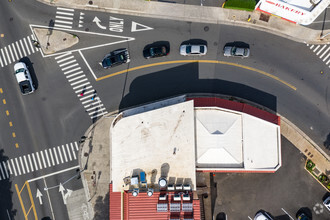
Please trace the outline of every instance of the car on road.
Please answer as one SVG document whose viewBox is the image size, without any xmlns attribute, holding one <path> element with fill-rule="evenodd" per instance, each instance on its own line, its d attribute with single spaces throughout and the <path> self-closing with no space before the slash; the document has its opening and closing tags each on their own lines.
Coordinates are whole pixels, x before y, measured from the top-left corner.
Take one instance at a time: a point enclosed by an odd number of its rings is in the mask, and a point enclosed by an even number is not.
<svg viewBox="0 0 330 220">
<path fill-rule="evenodd" d="M 25 63 L 23 62 L 19 62 L 14 65 L 15 76 L 22 94 L 25 95 L 33 93 L 35 91 L 35 87 L 29 71 Z"/>
<path fill-rule="evenodd" d="M 323 201 L 323 205 L 328 209 L 329 212 L 330 210 L 330 196 L 329 196 Z"/>
<path fill-rule="evenodd" d="M 165 45 L 161 45 L 157 46 L 153 46 L 147 47 L 147 48 L 143 50 L 143 55 L 146 59 L 159 57 L 166 56 L 169 54 L 169 47 Z"/>
<path fill-rule="evenodd" d="M 201 56 L 206 54 L 207 52 L 207 46 L 205 45 L 181 45 L 180 48 L 180 54 L 184 56 Z"/>
<path fill-rule="evenodd" d="M 121 64 L 130 62 L 128 50 L 125 48 L 123 49 L 119 49 L 111 52 L 104 57 L 102 63 L 102 67 L 105 69 L 116 66 Z"/>
<path fill-rule="evenodd" d="M 233 46 L 225 46 L 224 49 L 224 56 L 229 57 L 233 56 L 234 57 L 240 57 L 245 58 L 249 57 L 250 53 L 250 49 L 249 48 L 245 48 Z"/>
<path fill-rule="evenodd" d="M 274 220 L 274 218 L 268 213 L 265 211 L 261 210 L 257 212 L 254 218 L 254 220 Z"/>
</svg>

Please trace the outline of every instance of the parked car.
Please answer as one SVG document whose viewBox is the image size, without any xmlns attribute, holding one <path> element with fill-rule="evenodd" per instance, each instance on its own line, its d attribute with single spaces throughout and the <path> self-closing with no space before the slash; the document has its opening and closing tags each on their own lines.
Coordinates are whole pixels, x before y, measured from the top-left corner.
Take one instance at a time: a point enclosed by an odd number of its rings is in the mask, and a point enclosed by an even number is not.
<svg viewBox="0 0 330 220">
<path fill-rule="evenodd" d="M 227 215 L 223 212 L 219 212 L 221 213 L 218 213 L 215 220 L 227 220 Z"/>
<path fill-rule="evenodd" d="M 274 220 L 274 219 L 268 212 L 261 210 L 257 212 L 254 218 L 254 220 Z"/>
<path fill-rule="evenodd" d="M 105 56 L 102 62 L 102 67 L 105 69 L 116 66 L 121 64 L 130 62 L 128 50 L 126 48 L 124 49 L 119 49 L 111 52 Z"/>
<path fill-rule="evenodd" d="M 181 45 L 180 48 L 180 54 L 186 56 L 190 56 L 199 55 L 197 56 L 205 55 L 207 53 L 207 49 L 206 45 Z"/>
<path fill-rule="evenodd" d="M 244 48 L 233 46 L 225 46 L 224 49 L 224 56 L 229 57 L 231 56 L 236 57 L 240 57 L 245 58 L 249 57 L 250 53 L 250 52 L 249 48 Z"/>
<path fill-rule="evenodd" d="M 147 48 L 143 50 L 143 54 L 144 58 L 148 59 L 151 58 L 166 56 L 169 54 L 169 47 L 165 45 L 160 45 L 158 46 L 153 46 L 147 47 Z"/>
<path fill-rule="evenodd" d="M 298 220 L 313 220 L 311 218 L 307 216 L 304 212 L 302 212 L 298 214 L 297 217 Z"/>
<path fill-rule="evenodd" d="M 23 62 L 19 62 L 14 65 L 15 76 L 22 94 L 25 95 L 33 93 L 35 91 L 35 87 L 33 82 L 29 71 L 25 63 Z"/>
<path fill-rule="evenodd" d="M 330 211 L 330 196 L 329 196 L 323 201 L 323 205 Z"/>
</svg>

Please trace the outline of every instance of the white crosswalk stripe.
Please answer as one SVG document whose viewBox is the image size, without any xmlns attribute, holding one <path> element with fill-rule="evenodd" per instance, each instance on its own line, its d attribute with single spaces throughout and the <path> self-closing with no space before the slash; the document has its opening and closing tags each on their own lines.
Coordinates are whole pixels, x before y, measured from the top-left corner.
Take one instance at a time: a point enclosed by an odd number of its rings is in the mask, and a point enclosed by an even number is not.
<svg viewBox="0 0 330 220">
<path fill-rule="evenodd" d="M 4 47 L 6 56 L 7 56 L 8 61 L 9 65 L 11 62 L 11 58 L 10 60 L 9 54 L 7 48 L 8 47 Z"/>
<path fill-rule="evenodd" d="M 12 49 L 10 45 L 8 45 L 9 50 L 11 57 L 11 58 L 13 61 L 14 63 L 15 59 L 15 58 L 13 54 Z"/>
<path fill-rule="evenodd" d="M 0 57 L 0 63 L 1 67 L 5 67 L 4 66 L 1 56 Z"/>
<path fill-rule="evenodd" d="M 23 57 L 20 47 L 18 43 L 18 41 L 16 41 L 15 44 L 18 50 L 19 56 L 19 57 Z"/>
<path fill-rule="evenodd" d="M 27 40 L 29 43 L 29 45 L 31 49 L 32 53 L 36 52 L 34 50 L 35 47 L 32 45 L 32 39 L 31 41 L 30 36 L 27 36 Z"/>
<path fill-rule="evenodd" d="M 307 44 L 308 47 L 327 65 L 330 63 L 330 45 L 311 45 Z M 329 67 L 330 69 L 330 66 L 328 66 Z"/>
<path fill-rule="evenodd" d="M 28 54 L 32 54 L 31 53 L 27 43 L 26 38 L 23 38 L 23 41 L 27 50 Z"/>
<path fill-rule="evenodd" d="M 3 49 L 1 49 L 2 58 L 3 58 L 5 65 L 6 67 L 7 63 L 4 53 Z"/>
<path fill-rule="evenodd" d="M 26 56 L 27 56 L 27 54 L 24 46 L 23 45 L 23 41 L 21 40 L 19 40 L 21 47 L 23 51 L 23 55 Z"/>
<path fill-rule="evenodd" d="M 11 45 L 13 49 L 15 56 L 16 59 L 14 60 L 19 60 L 19 57 L 16 50 L 15 45 L 13 42 L 12 45 Z"/>
<path fill-rule="evenodd" d="M 20 156 L 13 159 L 10 159 L 6 161 L 0 161 L 0 180 L 8 179 L 12 176 L 18 176 L 29 173 L 37 171 L 38 169 L 49 168 L 60 164 L 66 162 L 77 160 L 78 145 L 77 142 L 73 142 L 65 144 L 56 147 L 50 148 L 44 150 L 29 154 Z M 63 160 L 62 154 L 65 158 Z"/>
<path fill-rule="evenodd" d="M 57 7 L 57 9 L 55 17 L 55 25 L 53 26 L 57 27 L 69 29 L 71 29 L 73 25 L 74 9 L 65 8 L 59 7 Z"/>
</svg>

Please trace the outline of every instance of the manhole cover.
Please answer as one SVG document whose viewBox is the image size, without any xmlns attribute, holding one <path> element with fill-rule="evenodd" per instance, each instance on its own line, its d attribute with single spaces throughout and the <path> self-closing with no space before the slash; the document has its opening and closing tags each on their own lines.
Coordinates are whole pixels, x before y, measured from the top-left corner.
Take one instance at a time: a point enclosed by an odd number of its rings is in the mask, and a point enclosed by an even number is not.
<svg viewBox="0 0 330 220">
<path fill-rule="evenodd" d="M 87 2 L 91 5 L 93 4 L 93 1 L 91 1 Z"/>
<path fill-rule="evenodd" d="M 85 28 L 85 31 L 89 31 L 89 28 Z"/>
<path fill-rule="evenodd" d="M 205 26 L 204 29 L 205 32 L 209 31 L 209 27 L 207 26 Z"/>
<path fill-rule="evenodd" d="M 260 16 L 259 20 L 261 20 L 267 22 L 269 21 L 270 15 L 265 14 L 261 13 Z"/>
<path fill-rule="evenodd" d="M 13 21 L 13 17 L 10 17 L 9 21 Z"/>
</svg>

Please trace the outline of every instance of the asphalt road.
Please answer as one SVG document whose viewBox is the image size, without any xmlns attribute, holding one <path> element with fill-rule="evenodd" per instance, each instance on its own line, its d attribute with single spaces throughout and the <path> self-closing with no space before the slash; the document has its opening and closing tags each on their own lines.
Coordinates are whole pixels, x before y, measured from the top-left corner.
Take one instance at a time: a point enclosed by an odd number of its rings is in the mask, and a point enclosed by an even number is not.
<svg viewBox="0 0 330 220">
<path fill-rule="evenodd" d="M 270 108 L 288 118 L 305 132 L 321 146 L 329 134 L 329 78 L 328 67 L 304 45 L 280 37 L 246 28 L 146 18 L 103 13 L 99 12 L 75 10 L 72 17 L 72 25 L 68 32 L 77 34 L 81 40 L 79 44 L 67 50 L 80 50 L 84 58 L 77 52 L 72 53 L 77 64 L 86 75 L 86 79 L 93 87 L 108 112 L 159 99 L 186 93 L 220 93 L 245 98 Z M 20 189 L 24 186 L 25 181 L 74 167 L 78 164 L 72 153 L 77 153 L 75 146 L 71 150 L 71 144 L 77 143 L 85 131 L 94 121 L 89 117 L 86 97 L 79 97 L 79 89 L 73 89 L 72 83 L 54 57 L 43 58 L 39 52 L 31 52 L 22 59 L 28 64 L 30 71 L 37 81 L 38 89 L 33 95 L 21 96 L 13 74 L 13 62 L 0 68 L 1 100 L 6 99 L 6 104 L 2 103 L 0 109 L 1 113 L 0 122 L 0 148 L 4 149 L 3 160 L 23 165 L 20 172 L 12 170 L 10 183 L 3 173 L 0 181 L 7 196 L 2 202 L 7 205 L 6 209 L 2 209 L 0 218 L 7 219 L 8 215 L 17 219 L 25 219 L 15 185 Z M 0 48 L 4 48 L 31 35 L 30 24 L 47 26 L 52 23 L 59 24 L 55 17 L 57 9 L 35 2 L 24 1 L 0 2 L 1 15 L 0 24 L 4 37 L 0 38 Z M 105 70 L 98 64 L 107 52 L 123 47 L 130 50 L 131 63 Z M 181 57 L 178 52 L 181 43 L 191 39 L 208 42 L 208 53 L 204 58 Z M 234 41 L 243 41 L 249 44 L 251 49 L 251 57 L 247 59 L 223 58 L 222 49 L 225 44 Z M 171 47 L 170 55 L 163 58 L 145 60 L 142 55 L 143 46 L 156 41 L 167 41 Z M 45 182 L 39 180 L 30 182 L 31 191 L 39 218 L 54 215 L 49 211 L 51 202 L 45 201 L 43 205 L 37 204 L 36 189 L 44 189 Z M 64 172 L 46 178 L 49 185 L 57 186 L 71 175 Z M 57 211 L 65 209 L 65 204 L 54 201 L 53 206 L 55 219 L 66 219 L 67 215 Z M 281 82 L 262 73 L 239 67 L 238 64 L 259 69 L 282 80 Z M 209 63 L 190 63 L 188 60 L 199 60 L 223 61 L 219 64 Z M 130 72 L 130 68 L 167 61 L 163 65 L 147 66 Z M 27 169 L 26 163 L 31 165 L 35 154 L 38 170 Z M 82 186 L 77 179 L 78 183 L 69 182 L 66 188 L 71 189 L 78 189 Z M 24 187 L 22 192 L 24 204 L 29 202 L 30 196 Z M 115 76 L 96 81 L 89 68 L 98 79 L 120 71 L 125 71 Z M 50 198 L 59 201 L 61 194 L 52 190 Z M 132 36 L 135 40 L 117 43 Z M 99 26 L 93 21 L 96 15 L 100 20 Z M 136 27 L 141 31 L 134 31 L 135 23 L 142 24 Z M 153 29 L 143 31 L 144 25 Z M 123 25 L 113 25 L 109 20 Z M 112 45 L 96 47 L 96 46 L 111 43 Z M 180 59 L 181 63 L 169 63 Z M 324 70 L 326 74 L 321 75 L 319 70 Z M 37 151 L 41 158 L 38 164 Z M 286 86 L 283 82 L 288 83 L 294 87 Z M 83 50 L 87 47 L 94 47 L 88 50 Z M 107 35 L 96 35 L 100 33 Z"/>
</svg>

